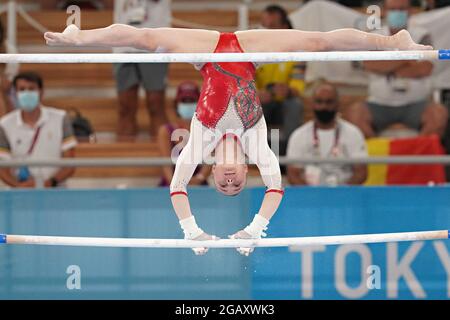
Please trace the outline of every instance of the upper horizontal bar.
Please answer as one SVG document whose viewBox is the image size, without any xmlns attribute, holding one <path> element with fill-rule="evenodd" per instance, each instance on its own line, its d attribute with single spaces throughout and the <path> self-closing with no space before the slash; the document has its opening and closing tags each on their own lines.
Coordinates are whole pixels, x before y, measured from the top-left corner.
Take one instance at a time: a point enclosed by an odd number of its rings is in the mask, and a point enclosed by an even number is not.
<svg viewBox="0 0 450 320">
<path fill-rule="evenodd" d="M 78 246 L 101 247 L 124 247 L 157 248 L 193 248 L 197 247 L 220 248 L 255 247 L 285 247 L 296 246 L 329 245 L 352 244 L 415 241 L 445 239 L 449 239 L 449 230 L 410 232 L 353 235 L 310 237 L 280 238 L 252 239 L 228 239 L 201 241 L 178 239 L 148 239 L 126 238 L 106 238 L 74 237 L 42 236 L 16 235 L 0 235 L 6 239 L 6 244 L 48 245 L 57 246 Z"/>
<path fill-rule="evenodd" d="M 156 157 L 150 158 L 75 158 L 71 159 L 69 158 L 50 160 L 52 159 L 6 160 L 0 160 L 0 168 L 29 166 L 30 167 L 45 167 L 49 166 L 56 167 L 149 167 L 169 165 L 173 165 L 174 163 L 171 158 Z M 441 156 L 382 156 L 351 158 L 328 158 L 306 157 L 299 158 L 279 157 L 279 161 L 281 165 L 292 164 L 334 164 L 338 165 L 347 164 L 435 164 L 450 165 L 450 155 L 445 155 Z"/>
<path fill-rule="evenodd" d="M 450 50 L 426 50 L 422 51 L 342 51 L 320 52 L 275 52 L 253 53 L 142 53 L 134 54 L 128 53 L 122 54 L 76 53 L 16 54 L 0 54 L 0 63 L 196 63 L 219 62 L 277 62 L 300 61 L 366 61 L 389 60 L 439 60 L 450 59 Z"/>
</svg>

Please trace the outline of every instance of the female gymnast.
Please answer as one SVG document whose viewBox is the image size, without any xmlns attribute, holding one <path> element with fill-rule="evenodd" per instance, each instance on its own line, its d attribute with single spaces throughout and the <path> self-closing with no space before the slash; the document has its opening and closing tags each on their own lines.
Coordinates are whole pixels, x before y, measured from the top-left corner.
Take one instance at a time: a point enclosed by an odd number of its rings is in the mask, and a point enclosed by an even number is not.
<svg viewBox="0 0 450 320">
<path fill-rule="evenodd" d="M 264 232 L 282 200 L 283 192 L 279 164 L 267 141 L 267 128 L 254 83 L 255 64 L 247 62 L 238 63 L 206 63 L 195 67 L 200 70 L 204 79 L 199 102 L 194 116 L 192 120 L 189 140 L 178 158 L 173 178 L 170 187 L 172 204 L 177 215 L 186 239 L 197 241 L 219 239 L 204 232 L 197 224 L 191 210 L 187 194 L 186 187 L 199 163 L 214 161 L 213 172 L 216 189 L 223 194 L 231 196 L 238 194 L 245 187 L 247 171 L 246 155 L 250 163 L 256 164 L 267 189 L 260 209 L 250 224 L 230 237 L 236 239 L 256 239 L 266 236 Z M 80 30 L 73 24 L 61 33 L 47 32 L 44 36 L 48 45 L 128 47 L 133 47 L 153 52 L 186 53 L 265 52 L 371 50 L 425 50 L 433 48 L 415 43 L 405 29 L 390 37 L 368 33 L 353 29 L 342 29 L 329 32 L 306 32 L 298 30 L 258 30 L 240 31 L 233 33 L 221 33 L 216 31 L 172 28 L 137 28 L 127 25 L 115 24 L 105 28 L 90 30 Z M 252 248 L 237 248 L 241 254 L 248 255 L 252 252 Z M 193 248 L 196 254 L 201 255 L 207 253 L 207 248 Z"/>
</svg>

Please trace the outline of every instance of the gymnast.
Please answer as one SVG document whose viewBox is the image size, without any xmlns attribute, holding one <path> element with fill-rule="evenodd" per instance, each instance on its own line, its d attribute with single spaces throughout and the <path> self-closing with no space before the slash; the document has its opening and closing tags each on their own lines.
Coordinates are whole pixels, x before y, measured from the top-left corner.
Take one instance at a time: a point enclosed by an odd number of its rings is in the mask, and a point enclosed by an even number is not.
<svg viewBox="0 0 450 320">
<path fill-rule="evenodd" d="M 246 156 L 250 163 L 256 164 L 267 189 L 259 211 L 248 226 L 229 237 L 236 239 L 259 239 L 264 235 L 270 220 L 278 208 L 283 196 L 283 192 L 280 168 L 277 158 L 268 145 L 267 136 L 267 128 L 254 83 L 255 64 L 247 61 L 237 63 L 207 63 L 194 65 L 203 75 L 203 84 L 197 108 L 191 123 L 190 137 L 177 160 L 173 179 L 170 186 L 171 200 L 186 239 L 203 241 L 219 239 L 204 232 L 197 224 L 191 210 L 187 194 L 186 188 L 197 166 L 203 162 L 214 161 L 213 174 L 216 189 L 225 195 L 233 196 L 242 191 L 246 183 L 247 165 Z M 80 30 L 74 25 L 69 25 L 62 33 L 46 32 L 44 37 L 48 45 L 126 47 L 134 47 L 151 52 L 190 53 L 268 52 L 374 50 L 427 50 L 433 47 L 416 44 L 407 31 L 403 30 L 392 36 L 385 36 L 363 32 L 355 29 L 343 29 L 327 32 L 308 32 L 297 30 L 251 30 L 232 33 L 221 33 L 216 31 L 173 28 L 136 28 L 128 25 L 114 24 L 105 28 L 90 30 Z M 237 248 L 238 252 L 247 256 L 252 252 L 253 248 Z M 205 254 L 208 249 L 200 246 L 193 251 L 198 255 Z"/>
</svg>

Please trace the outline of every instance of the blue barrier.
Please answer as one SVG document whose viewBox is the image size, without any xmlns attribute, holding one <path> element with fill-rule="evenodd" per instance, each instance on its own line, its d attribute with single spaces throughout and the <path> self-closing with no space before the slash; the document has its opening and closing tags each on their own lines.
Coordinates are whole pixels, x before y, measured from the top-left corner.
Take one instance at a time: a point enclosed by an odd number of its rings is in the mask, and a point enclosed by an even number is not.
<svg viewBox="0 0 450 320">
<path fill-rule="evenodd" d="M 318 247 L 314 251 L 299 248 L 290 254 L 278 249 L 267 249 L 259 250 L 254 254 L 253 297 L 260 299 L 275 299 L 279 298 L 292 299 L 306 298 L 323 299 L 340 299 L 344 298 L 375 299 L 398 298 L 404 299 L 419 298 L 445 299 L 450 297 L 450 289 L 446 285 L 450 272 L 449 242 L 445 241 L 426 242 Z M 270 237 L 283 237 L 294 233 L 306 236 L 415 231 L 439 228 L 448 228 L 450 224 L 450 189 L 446 187 L 440 188 L 406 187 L 374 188 L 360 188 L 343 187 L 335 189 L 291 188 L 286 190 L 284 202 L 270 228 Z M 374 268 L 379 270 L 380 289 L 365 284 L 364 277 L 370 277 Z M 260 197 L 253 197 L 253 207 L 257 208 Z M 399 268 L 399 260 L 404 262 Z M 403 272 L 407 272 L 407 277 L 403 277 Z M 398 271 L 401 275 L 396 278 Z"/>
<path fill-rule="evenodd" d="M 85 299 L 103 298 L 136 299 L 301 299 L 353 298 L 370 299 L 401 298 L 428 298 L 447 299 L 449 295 L 446 285 L 450 270 L 449 244 L 443 240 L 423 243 L 382 244 L 317 248 L 313 250 L 277 248 L 257 249 L 249 259 L 230 249 L 211 250 L 206 256 L 197 257 L 186 249 L 139 249 L 26 246 L 0 246 L 0 299 L 32 298 Z M 22 191 L 0 192 L 0 232 L 8 234 L 164 238 L 177 238 L 182 236 L 177 220 L 172 210 L 167 189 L 136 190 L 104 190 Z M 270 225 L 269 236 L 274 237 L 393 232 L 445 229 L 450 226 L 450 187 L 397 187 L 374 188 L 343 187 L 339 188 L 287 188 L 283 203 Z M 246 225 L 257 211 L 264 193 L 260 188 L 248 189 L 236 197 L 223 197 L 210 188 L 191 188 L 190 193 L 193 210 L 201 227 L 207 231 L 225 237 Z"/>
</svg>

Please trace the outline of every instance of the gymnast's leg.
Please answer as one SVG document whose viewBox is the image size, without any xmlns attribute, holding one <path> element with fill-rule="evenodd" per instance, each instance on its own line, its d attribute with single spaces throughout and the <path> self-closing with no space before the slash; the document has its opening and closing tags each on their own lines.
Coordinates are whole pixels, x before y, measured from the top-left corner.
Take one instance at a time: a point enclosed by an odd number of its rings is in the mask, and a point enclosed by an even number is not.
<svg viewBox="0 0 450 320">
<path fill-rule="evenodd" d="M 53 46 L 91 46 L 114 47 L 131 47 L 152 52 L 159 51 L 175 53 L 177 52 L 186 53 L 208 53 L 213 52 L 219 38 L 220 33 L 215 31 L 196 29 L 172 28 L 137 28 L 132 26 L 120 24 L 114 24 L 104 28 L 85 30 L 81 30 L 74 25 L 69 25 L 62 33 L 56 32 L 45 32 L 44 37 L 48 45 Z"/>
<path fill-rule="evenodd" d="M 359 30 L 347 28 L 326 32 L 312 32 L 288 29 L 284 30 L 256 30 L 240 31 L 236 32 L 239 41 L 241 46 L 245 52 L 268 52 L 279 51 L 284 52 L 307 51 L 334 51 L 339 50 L 343 51 L 352 50 L 429 50 L 433 47 L 417 44 L 413 41 L 408 31 L 403 30 L 392 36 L 386 36 L 364 32 Z"/>
</svg>

